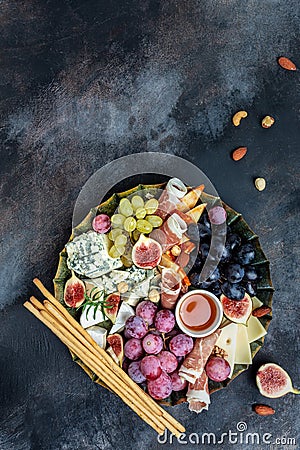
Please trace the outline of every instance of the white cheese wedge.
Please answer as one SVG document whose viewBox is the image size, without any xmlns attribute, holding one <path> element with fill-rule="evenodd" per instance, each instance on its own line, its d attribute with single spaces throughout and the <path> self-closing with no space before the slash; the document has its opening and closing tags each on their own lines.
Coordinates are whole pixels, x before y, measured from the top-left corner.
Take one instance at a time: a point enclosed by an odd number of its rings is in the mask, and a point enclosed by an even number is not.
<svg viewBox="0 0 300 450">
<path fill-rule="evenodd" d="M 106 320 L 106 318 L 99 306 L 96 310 L 96 312 L 94 307 L 93 307 L 89 309 L 88 308 L 83 311 L 80 318 L 80 322 L 81 326 L 85 329 L 94 325 L 100 324 L 102 322 Z"/>
<path fill-rule="evenodd" d="M 252 308 L 253 310 L 263 305 L 263 303 L 256 297 L 252 297 Z"/>
<path fill-rule="evenodd" d="M 101 348 L 105 349 L 106 345 L 106 340 L 107 330 L 104 328 L 97 326 L 90 326 L 92 327 L 88 327 L 86 330 L 88 333 L 92 338 Z"/>
<path fill-rule="evenodd" d="M 221 329 L 221 333 L 215 345 L 219 347 L 224 350 L 228 354 L 224 358 L 227 360 L 231 368 L 231 371 L 228 378 L 231 378 L 233 372 L 235 361 L 236 346 L 237 340 L 238 325 L 234 323 L 230 323 L 230 324 L 225 326 Z"/>
<path fill-rule="evenodd" d="M 248 341 L 248 337 L 247 328 L 245 325 L 239 324 L 238 325 L 237 340 L 236 347 L 235 360 L 235 364 L 252 364 L 252 361 L 250 345 Z"/>
<path fill-rule="evenodd" d="M 119 310 L 117 315 L 115 324 L 114 324 L 109 333 L 110 334 L 118 333 L 124 329 L 126 320 L 130 317 L 134 315 L 135 313 L 134 309 L 131 306 L 124 302 L 122 302 L 122 303 Z"/>
<path fill-rule="evenodd" d="M 267 334 L 267 332 L 261 323 L 258 318 L 251 315 L 247 323 L 247 327 L 248 341 L 249 343 L 254 342 L 254 341 L 259 339 Z"/>
</svg>

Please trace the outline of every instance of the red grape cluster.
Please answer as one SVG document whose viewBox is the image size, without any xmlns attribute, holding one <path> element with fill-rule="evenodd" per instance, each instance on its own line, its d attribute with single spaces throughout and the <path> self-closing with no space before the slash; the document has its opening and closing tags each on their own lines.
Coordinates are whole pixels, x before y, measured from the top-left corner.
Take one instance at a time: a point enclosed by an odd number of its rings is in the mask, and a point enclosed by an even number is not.
<svg viewBox="0 0 300 450">
<path fill-rule="evenodd" d="M 157 306 L 150 301 L 143 301 L 136 307 L 136 315 L 132 316 L 126 321 L 124 335 L 127 340 L 124 347 L 124 353 L 130 362 L 127 369 L 128 374 L 137 384 L 146 383 L 148 392 L 154 399 L 159 400 L 167 398 L 174 391 L 179 391 L 186 388 L 187 382 L 178 376 L 179 365 L 183 357 L 187 355 L 193 348 L 194 343 L 192 338 L 174 329 L 176 321 L 172 311 L 165 309 L 157 310 Z"/>
</svg>

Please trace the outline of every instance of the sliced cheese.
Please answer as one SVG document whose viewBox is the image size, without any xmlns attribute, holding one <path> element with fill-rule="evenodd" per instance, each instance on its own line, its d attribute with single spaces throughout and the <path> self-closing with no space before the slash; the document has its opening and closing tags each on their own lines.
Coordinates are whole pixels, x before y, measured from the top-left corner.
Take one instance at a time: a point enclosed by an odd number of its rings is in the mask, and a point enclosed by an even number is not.
<svg viewBox="0 0 300 450">
<path fill-rule="evenodd" d="M 253 306 L 252 308 L 253 310 L 263 305 L 263 303 L 256 297 L 252 297 L 252 306 Z"/>
<path fill-rule="evenodd" d="M 230 324 L 225 326 L 221 329 L 221 333 L 215 345 L 219 347 L 225 351 L 227 355 L 224 357 L 228 362 L 231 368 L 231 372 L 230 373 L 229 378 L 231 378 L 233 371 L 235 362 L 235 358 L 237 338 L 238 325 L 234 323 L 230 323 Z"/>
<path fill-rule="evenodd" d="M 267 332 L 261 323 L 258 318 L 251 315 L 248 321 L 247 326 L 248 341 L 249 343 L 254 342 L 254 341 L 259 339 L 267 334 Z"/>
<path fill-rule="evenodd" d="M 250 345 L 248 341 L 248 337 L 247 328 L 245 325 L 239 324 L 238 323 L 237 340 L 235 358 L 235 364 L 252 364 L 252 361 Z"/>
<path fill-rule="evenodd" d="M 121 331 L 124 329 L 126 320 L 130 317 L 134 315 L 135 313 L 134 309 L 131 306 L 124 302 L 122 302 L 122 303 L 119 310 L 117 315 L 115 324 L 114 324 L 109 333 L 109 334 L 113 334 Z"/>
</svg>

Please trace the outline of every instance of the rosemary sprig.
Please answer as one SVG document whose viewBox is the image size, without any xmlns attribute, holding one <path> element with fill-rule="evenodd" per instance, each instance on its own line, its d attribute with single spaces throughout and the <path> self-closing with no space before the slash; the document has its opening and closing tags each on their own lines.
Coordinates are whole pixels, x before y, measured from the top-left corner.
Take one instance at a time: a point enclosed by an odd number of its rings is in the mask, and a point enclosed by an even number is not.
<svg viewBox="0 0 300 450">
<path fill-rule="evenodd" d="M 110 305 L 106 300 L 108 296 L 105 291 L 106 290 L 99 290 L 99 288 L 98 287 L 94 287 L 90 292 L 88 295 L 85 291 L 85 294 L 84 292 L 85 302 L 81 305 L 75 310 L 80 310 L 78 309 L 82 308 L 82 312 L 86 311 L 86 318 L 88 315 L 89 311 L 93 308 L 94 308 L 94 312 L 93 317 L 95 320 L 97 310 L 100 306 L 103 315 L 105 315 L 105 309 L 109 309 L 113 307 L 113 305 Z"/>
</svg>

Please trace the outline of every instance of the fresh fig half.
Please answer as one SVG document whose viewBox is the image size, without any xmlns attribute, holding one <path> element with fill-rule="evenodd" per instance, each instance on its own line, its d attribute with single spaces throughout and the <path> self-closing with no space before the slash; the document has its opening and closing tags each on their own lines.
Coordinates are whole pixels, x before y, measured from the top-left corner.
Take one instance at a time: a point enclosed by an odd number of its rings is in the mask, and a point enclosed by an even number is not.
<svg viewBox="0 0 300 450">
<path fill-rule="evenodd" d="M 113 324 L 115 324 L 119 305 L 120 303 L 120 294 L 118 293 L 112 293 L 106 298 L 105 303 L 105 307 L 104 311 L 107 318 L 111 320 Z"/>
<path fill-rule="evenodd" d="M 261 394 L 266 397 L 271 398 L 278 398 L 283 396 L 290 392 L 296 394 L 300 394 L 300 390 L 294 388 L 290 377 L 287 372 L 278 365 L 273 363 L 268 363 L 261 366 L 258 371 L 256 376 L 256 380 L 257 386 Z"/>
<path fill-rule="evenodd" d="M 67 280 L 64 290 L 64 301 L 68 307 L 73 308 L 77 308 L 81 306 L 85 299 L 85 286 L 84 282 L 77 277 L 74 273 L 72 270 L 72 274 L 71 279 Z"/>
<path fill-rule="evenodd" d="M 145 269 L 152 269 L 158 265 L 161 259 L 162 255 L 162 248 L 160 244 L 156 241 L 141 234 L 138 240 L 133 247 L 132 252 L 132 258 L 133 262 L 137 267 Z"/>
<path fill-rule="evenodd" d="M 122 365 L 123 360 L 124 356 L 123 341 L 123 339 L 121 335 L 116 333 L 116 334 L 109 335 L 107 338 L 107 341 L 110 346 L 114 352 L 117 357 L 119 361 L 120 365 Z"/>
<path fill-rule="evenodd" d="M 252 301 L 250 296 L 247 293 L 242 300 L 232 300 L 226 297 L 223 293 L 220 298 L 223 308 L 224 315 L 231 321 L 235 323 L 238 323 L 246 325 L 249 318 L 252 312 Z"/>
</svg>

